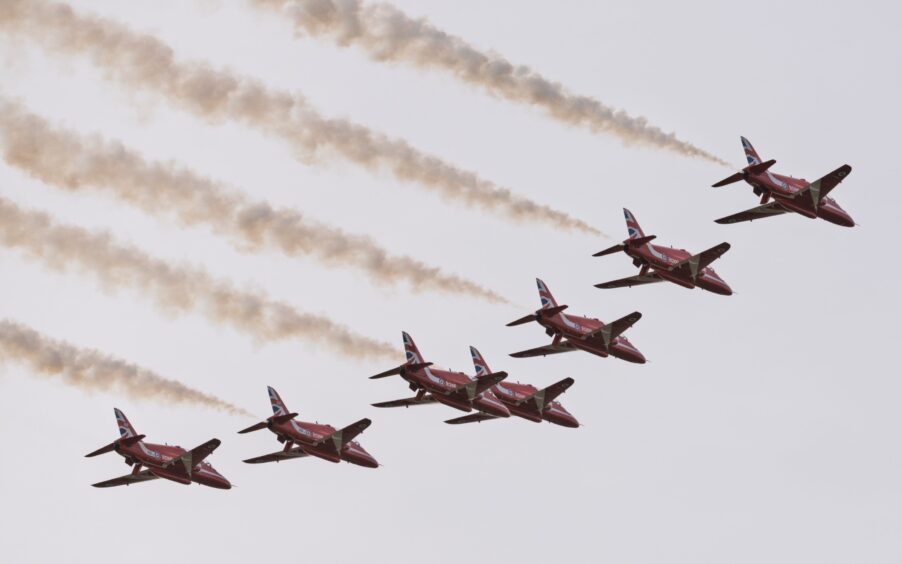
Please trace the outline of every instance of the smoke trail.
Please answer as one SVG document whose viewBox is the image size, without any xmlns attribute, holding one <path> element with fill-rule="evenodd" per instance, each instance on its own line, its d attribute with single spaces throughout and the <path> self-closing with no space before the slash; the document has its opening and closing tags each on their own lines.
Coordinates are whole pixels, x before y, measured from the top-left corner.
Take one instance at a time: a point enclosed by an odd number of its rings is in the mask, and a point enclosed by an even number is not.
<svg viewBox="0 0 902 564">
<path fill-rule="evenodd" d="M 84 54 L 122 84 L 151 90 L 209 120 L 237 119 L 288 141 L 306 160 L 328 150 L 369 169 L 389 171 L 400 179 L 431 189 L 444 198 L 498 213 L 515 220 L 541 222 L 563 229 L 600 234 L 594 227 L 565 213 L 513 193 L 468 171 L 457 168 L 436 157 L 419 151 L 403 140 L 392 138 L 346 120 L 324 118 L 306 104 L 303 97 L 269 89 L 258 81 L 212 69 L 206 65 L 175 62 L 171 48 L 152 36 L 133 33 L 126 27 L 105 19 L 75 14 L 69 6 L 40 1 L 8 0 L 0 8 L 0 26 L 12 32 L 21 33 L 59 54 Z"/>
<path fill-rule="evenodd" d="M 448 34 L 423 19 L 412 19 L 395 7 L 385 4 L 364 5 L 360 0 L 254 0 L 257 5 L 280 11 L 291 19 L 299 33 L 330 38 L 341 46 L 357 45 L 366 50 L 371 58 L 380 61 L 403 61 L 421 68 L 445 70 L 460 80 L 475 85 L 500 98 L 539 107 L 561 122 L 617 136 L 625 143 L 659 148 L 729 166 L 725 161 L 648 123 L 645 117 L 634 117 L 592 98 L 574 94 L 559 83 L 553 82 L 526 66 L 517 66 L 499 56 L 481 52 L 460 38 Z"/>
<path fill-rule="evenodd" d="M 247 411 L 212 395 L 196 390 L 125 361 L 111 357 L 95 350 L 77 348 L 69 343 L 51 339 L 24 325 L 8 320 L 0 320 L 0 361 L 9 360 L 27 364 L 36 372 L 61 379 L 66 384 L 88 391 L 112 391 L 125 394 L 135 399 L 199 405 L 221 410 L 237 415 L 254 416 Z"/>
<path fill-rule="evenodd" d="M 393 283 L 405 280 L 416 290 L 430 289 L 479 297 L 497 303 L 507 303 L 502 296 L 473 282 L 405 256 L 394 256 L 367 237 L 349 234 L 339 229 L 306 219 L 300 213 L 287 209 L 274 209 L 264 202 L 254 202 L 218 183 L 172 163 L 149 163 L 137 153 L 119 144 L 81 137 L 70 131 L 52 128 L 45 120 L 26 111 L 18 104 L 4 103 L 0 98 L 0 142 L 7 162 L 24 170 L 42 181 L 73 191 L 86 187 L 103 188 L 118 198 L 155 215 L 175 214 L 183 224 L 207 224 L 242 249 L 274 248 L 290 256 L 310 255 L 324 263 L 351 266 L 361 269 L 378 282 Z"/>
<path fill-rule="evenodd" d="M 134 247 L 118 244 L 107 234 L 92 233 L 78 227 L 57 224 L 45 213 L 23 210 L 10 201 L 0 197 L 0 244 L 18 249 L 58 270 L 78 269 L 92 274 L 107 288 L 133 287 L 165 309 L 176 312 L 197 311 L 218 322 L 229 324 L 267 342 L 298 337 L 329 347 L 345 355 L 360 358 L 396 358 L 398 352 L 391 345 L 362 336 L 324 317 L 299 312 L 288 304 L 271 300 L 253 293 L 238 290 L 225 281 L 217 280 L 204 271 L 194 268 L 172 266 Z"/>
</svg>

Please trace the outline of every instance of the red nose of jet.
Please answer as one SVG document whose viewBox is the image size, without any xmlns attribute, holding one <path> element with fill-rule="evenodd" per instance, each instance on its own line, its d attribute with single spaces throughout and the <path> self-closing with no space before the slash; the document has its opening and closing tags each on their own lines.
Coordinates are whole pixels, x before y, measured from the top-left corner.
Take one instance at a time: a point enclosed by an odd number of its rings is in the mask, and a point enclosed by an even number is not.
<svg viewBox="0 0 902 564">
<path fill-rule="evenodd" d="M 374 457 L 373 457 L 361 447 L 356 444 L 353 449 L 346 451 L 345 456 L 347 461 L 360 466 L 371 468 L 378 468 L 379 464 Z"/>
<path fill-rule="evenodd" d="M 547 421 L 564 427 L 575 428 L 579 427 L 579 423 L 575 417 L 564 409 L 563 407 L 558 406 L 552 410 L 546 410 L 543 416 Z"/>
</svg>

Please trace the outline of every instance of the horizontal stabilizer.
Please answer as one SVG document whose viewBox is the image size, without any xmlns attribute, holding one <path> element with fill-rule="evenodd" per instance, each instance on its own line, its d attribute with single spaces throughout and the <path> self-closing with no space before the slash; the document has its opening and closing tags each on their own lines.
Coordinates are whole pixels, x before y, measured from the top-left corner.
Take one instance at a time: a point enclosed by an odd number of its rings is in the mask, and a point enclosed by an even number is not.
<svg viewBox="0 0 902 564">
<path fill-rule="evenodd" d="M 603 283 L 596 284 L 594 287 L 604 289 L 610 289 L 635 286 L 659 282 L 663 280 L 653 272 L 645 275 L 637 275 Z"/>
<path fill-rule="evenodd" d="M 272 417 L 272 422 L 276 424 L 281 424 L 289 421 L 293 419 L 298 416 L 298 413 L 293 412 L 288 414 Z"/>
<path fill-rule="evenodd" d="M 268 427 L 268 421 L 262 421 L 242 430 L 238 431 L 239 434 L 243 434 L 260 430 Z"/>
<path fill-rule="evenodd" d="M 756 175 L 764 172 L 777 162 L 773 159 L 757 164 L 748 167 L 748 173 Z"/>
<path fill-rule="evenodd" d="M 102 454 L 114 451 L 116 447 L 120 442 L 117 440 L 88 454 L 85 455 L 85 457 L 93 457 Z"/>
<path fill-rule="evenodd" d="M 127 486 L 135 483 L 139 483 L 157 479 L 157 477 L 146 469 L 136 474 L 130 474 L 119 477 L 101 482 L 92 484 L 93 487 L 102 488 L 121 486 Z"/>
<path fill-rule="evenodd" d="M 569 352 L 576 350 L 574 346 L 569 341 L 563 341 L 558 344 L 552 344 L 510 354 L 511 357 L 518 358 L 525 358 Z"/>
<path fill-rule="evenodd" d="M 475 413 L 451 419 L 445 421 L 445 423 L 454 425 L 485 421 L 490 420 L 499 419 L 498 417 L 483 413 Z"/>
<path fill-rule="evenodd" d="M 539 310 L 538 314 L 544 317 L 551 317 L 560 313 L 567 309 L 569 307 L 566 305 L 557 306 L 545 309 Z"/>
<path fill-rule="evenodd" d="M 634 239 L 630 239 L 625 243 L 632 247 L 640 247 L 650 242 L 656 238 L 655 234 L 649 236 L 645 236 Z"/>
<path fill-rule="evenodd" d="M 739 172 L 727 177 L 722 180 L 712 184 L 712 187 L 720 187 L 725 186 L 742 180 L 746 177 L 743 172 Z"/>
<path fill-rule="evenodd" d="M 417 396 L 413 397 L 376 403 L 372 404 L 372 406 L 380 408 L 407 407 L 419 405 L 425 405 L 435 403 L 436 401 L 431 395 L 427 395 L 421 398 Z"/>
<path fill-rule="evenodd" d="M 378 379 L 400 374 L 405 371 L 416 371 L 433 365 L 432 361 L 423 363 L 407 363 L 370 377 L 368 379 Z"/>
<path fill-rule="evenodd" d="M 499 371 L 483 375 L 476 379 L 476 396 L 493 387 L 505 379 L 508 375 L 508 373 L 503 371 Z"/>
<path fill-rule="evenodd" d="M 534 314 L 530 314 L 511 322 L 507 323 L 506 326 L 511 327 L 528 323 L 536 321 L 538 319 L 538 315 Z"/>
<path fill-rule="evenodd" d="M 625 246 L 624 244 L 617 244 L 613 246 L 593 254 L 592 257 L 599 257 L 620 252 L 624 250 Z"/>
<path fill-rule="evenodd" d="M 294 447 L 286 451 L 280 451 L 244 460 L 245 463 L 254 464 L 273 462 L 279 462 L 285 460 L 289 460 L 308 456 L 308 454 L 299 447 Z"/>
</svg>

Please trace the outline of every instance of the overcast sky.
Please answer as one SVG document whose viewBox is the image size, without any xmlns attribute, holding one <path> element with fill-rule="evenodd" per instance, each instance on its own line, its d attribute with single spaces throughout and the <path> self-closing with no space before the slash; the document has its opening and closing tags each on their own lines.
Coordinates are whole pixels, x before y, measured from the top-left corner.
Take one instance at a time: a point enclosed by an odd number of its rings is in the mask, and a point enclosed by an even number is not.
<svg viewBox="0 0 902 564">
<path fill-rule="evenodd" d="M 368 404 L 410 395 L 401 379 L 366 380 L 392 364 L 349 358 L 299 339 L 267 344 L 201 316 L 166 313 L 135 291 L 107 291 L 87 275 L 56 272 L 16 251 L 0 246 L 0 315 L 77 345 L 102 350 L 230 401 L 264 418 L 270 413 L 265 386 L 273 385 L 300 418 L 343 426 L 365 416 L 374 420 L 360 441 L 384 466 L 376 470 L 312 459 L 251 467 L 240 460 L 279 449 L 273 434 L 236 435 L 254 421 L 201 407 L 172 406 L 108 393 L 86 394 L 14 363 L 0 365 L 0 440 L 5 452 L 0 491 L 0 559 L 10 562 L 91 561 L 110 562 L 307 560 L 313 562 L 615 562 L 622 563 L 899 562 L 902 558 L 899 343 L 898 163 L 902 61 L 898 8 L 886 2 L 451 2 L 395 1 L 402 10 L 585 94 L 638 116 L 736 165 L 745 165 L 739 137 L 745 134 L 776 171 L 813 180 L 848 162 L 853 172 L 832 194 L 860 225 L 851 229 L 791 215 L 728 227 L 712 220 L 757 205 L 750 187 L 709 188 L 732 169 L 557 123 L 538 109 L 500 100 L 443 73 L 374 62 L 361 50 L 296 36 L 288 20 L 238 2 L 110 1 L 74 2 L 79 12 L 104 15 L 172 44 L 178 59 L 205 61 L 304 95 L 322 114 L 363 123 L 597 226 L 609 239 L 526 224 L 448 202 L 417 186 L 331 157 L 303 164 L 283 141 L 237 123 L 209 124 L 153 95 L 124 88 L 84 59 L 66 59 L 0 33 L 0 93 L 60 126 L 121 141 L 151 159 L 177 161 L 254 197 L 370 237 L 383 246 L 476 281 L 507 297 L 513 305 L 375 284 L 360 272 L 272 252 L 242 253 L 211 232 L 150 216 L 98 192 L 67 193 L 0 162 L 1 196 L 92 230 L 105 230 L 168 261 L 191 264 L 350 326 L 364 335 L 396 344 L 402 362 L 400 330 L 410 331 L 428 361 L 472 372 L 467 345 L 478 346 L 492 368 L 540 388 L 570 375 L 577 381 L 561 401 L 585 426 L 571 429 L 513 419 L 453 428 L 441 422 L 460 413 L 443 406 L 381 411 Z M 129 471 L 118 456 L 82 457 L 117 437 L 112 408 L 121 408 L 147 440 L 191 447 L 215 436 L 224 443 L 208 460 L 237 486 L 231 492 L 159 481 L 107 491 L 88 485 Z M 624 205 L 659 242 L 697 251 L 728 240 L 733 247 L 714 267 L 737 293 L 728 298 L 666 284 L 600 291 L 592 284 L 636 273 L 626 256 L 590 257 L 625 237 Z M 537 308 L 536 275 L 571 312 L 611 320 L 638 309 L 645 316 L 627 335 L 651 362 L 641 366 L 579 353 L 518 361 L 507 354 L 549 342 L 539 326 L 503 326 Z"/>
</svg>

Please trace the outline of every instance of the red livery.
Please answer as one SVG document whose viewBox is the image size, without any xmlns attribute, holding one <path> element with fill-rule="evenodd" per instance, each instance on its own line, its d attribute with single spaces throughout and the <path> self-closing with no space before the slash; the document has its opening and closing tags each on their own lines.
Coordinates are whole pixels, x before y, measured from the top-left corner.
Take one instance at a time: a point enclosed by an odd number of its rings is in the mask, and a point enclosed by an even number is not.
<svg viewBox="0 0 902 564">
<path fill-rule="evenodd" d="M 276 435 L 278 441 L 284 444 L 284 448 L 280 451 L 248 459 L 243 462 L 252 464 L 274 462 L 309 456 L 313 456 L 336 463 L 343 460 L 353 464 L 370 468 L 377 468 L 379 464 L 354 438 L 370 426 L 372 420 L 365 418 L 339 430 L 329 425 L 299 421 L 294 418 L 299 414 L 289 411 L 275 389 L 268 387 L 273 415 L 263 421 L 238 432 L 242 434 L 264 429 L 268 429 Z"/>
<path fill-rule="evenodd" d="M 813 182 L 772 173 L 769 169 L 776 161 L 771 159 L 763 163 L 752 145 L 745 137 L 740 137 L 748 164 L 744 169 L 714 184 L 713 187 L 719 187 L 743 180 L 752 186 L 754 193 L 761 197 L 760 206 L 716 220 L 717 223 L 728 224 L 754 220 L 792 212 L 811 218 L 821 218 L 838 225 L 850 227 L 855 225 L 854 220 L 828 194 L 852 171 L 851 166 L 846 164 L 825 176 Z"/>
<path fill-rule="evenodd" d="M 594 254 L 597 257 L 611 254 L 622 251 L 633 259 L 633 264 L 641 268 L 638 275 L 595 285 L 605 289 L 636 286 L 664 281 L 671 282 L 690 289 L 698 287 L 711 292 L 723 295 L 732 295 L 732 289 L 708 265 L 719 258 L 730 249 L 729 243 L 722 243 L 696 255 L 692 255 L 686 250 L 652 244 L 651 241 L 657 236 L 646 236 L 634 216 L 627 208 L 623 209 L 628 231 L 628 237 L 624 242 Z"/>
<path fill-rule="evenodd" d="M 534 313 L 507 324 L 507 326 L 515 326 L 535 321 L 545 328 L 547 334 L 554 338 L 551 344 L 511 354 L 512 357 L 521 358 L 561 353 L 577 350 L 582 350 L 602 357 L 613 356 L 630 362 L 644 364 L 646 360 L 642 353 L 621 334 L 638 321 L 643 314 L 636 311 L 607 325 L 597 319 L 565 314 L 566 305 L 559 306 L 542 280 L 536 278 L 542 307 Z"/>
<path fill-rule="evenodd" d="M 546 421 L 562 426 L 574 428 L 579 426 L 578 421 L 555 399 L 573 385 L 574 379 L 568 377 L 541 390 L 531 385 L 518 383 L 500 382 L 491 388 L 492 393 L 507 406 L 511 414 L 534 422 Z M 476 348 L 471 346 L 470 348 L 477 379 L 492 374 L 484 358 Z M 497 419 L 497 417 L 483 413 L 477 413 L 445 421 L 451 424 L 458 424 Z"/>
<path fill-rule="evenodd" d="M 399 374 L 407 382 L 411 390 L 417 392 L 414 397 L 377 403 L 372 405 L 383 408 L 394 407 L 407 407 L 434 403 L 438 402 L 466 412 L 475 411 L 493 417 L 510 417 L 510 410 L 492 393 L 491 388 L 506 378 L 507 374 L 503 372 L 487 374 L 477 379 L 472 379 L 464 373 L 434 368 L 431 362 L 426 362 L 408 333 L 402 332 L 403 343 L 407 360 L 405 364 L 370 377 L 370 379 L 377 379 Z"/>
<path fill-rule="evenodd" d="M 204 460 L 222 443 L 215 438 L 189 451 L 177 446 L 144 443 L 145 435 L 137 434 L 123 412 L 114 408 L 120 434 L 119 439 L 87 455 L 91 457 L 114 451 L 124 457 L 127 464 L 133 467 L 131 474 L 94 484 L 94 487 L 102 488 L 133 484 L 161 478 L 187 485 L 193 482 L 203 485 L 220 489 L 231 489 L 231 483 Z"/>
</svg>

